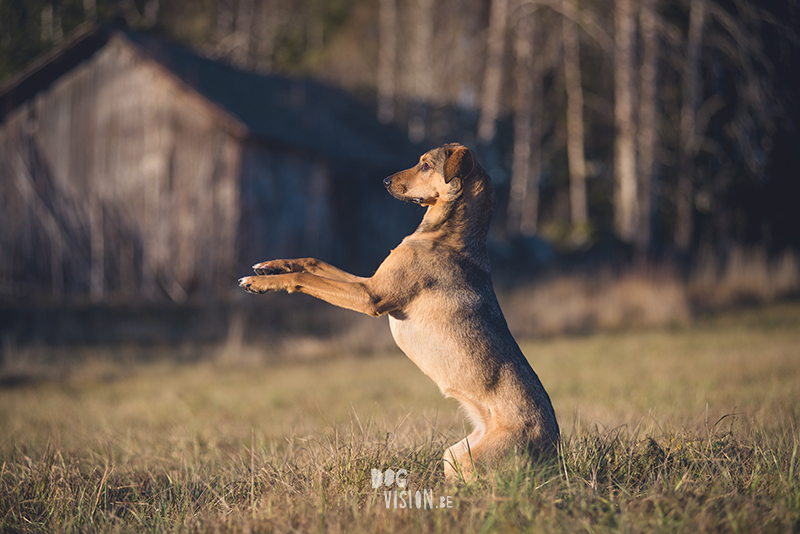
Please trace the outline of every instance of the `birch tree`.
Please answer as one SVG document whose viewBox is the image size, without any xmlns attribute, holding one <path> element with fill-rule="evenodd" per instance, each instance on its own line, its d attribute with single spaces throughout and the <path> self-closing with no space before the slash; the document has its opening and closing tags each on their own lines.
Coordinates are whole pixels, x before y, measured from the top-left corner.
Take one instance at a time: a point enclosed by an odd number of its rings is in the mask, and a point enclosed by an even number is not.
<svg viewBox="0 0 800 534">
<path fill-rule="evenodd" d="M 377 85 L 378 105 L 378 117 L 380 121 L 386 124 L 394 121 L 396 84 L 395 79 L 395 66 L 397 54 L 397 15 L 396 0 L 379 0 L 379 40 Z"/>
<path fill-rule="evenodd" d="M 632 0 L 616 0 L 615 23 L 615 122 L 616 128 L 614 170 L 615 180 L 614 203 L 614 231 L 621 240 L 628 242 L 633 240 L 637 223 L 637 182 L 636 177 L 635 126 L 633 110 L 634 93 L 633 88 L 633 44 L 635 25 Z"/>
<path fill-rule="evenodd" d="M 581 80 L 579 39 L 576 22 L 577 10 L 571 0 L 562 0 L 562 31 L 565 86 L 567 95 L 567 146 L 570 190 L 570 212 L 571 222 L 574 227 L 584 227 L 588 220 L 586 194 L 586 167 L 584 149 L 583 92 Z"/>
<path fill-rule="evenodd" d="M 496 121 L 499 115 L 502 86 L 503 67 L 502 63 L 505 45 L 505 41 L 508 25 L 508 0 L 492 0 L 487 38 L 487 48 L 481 99 L 481 108 L 478 127 L 478 140 L 483 144 L 489 144 L 494 138 L 496 131 Z"/>
<path fill-rule="evenodd" d="M 414 6 L 412 52 L 412 75 L 412 111 L 409 123 L 409 139 L 416 144 L 421 142 L 426 138 L 425 106 L 430 103 L 433 96 L 433 75 L 430 57 L 433 39 L 433 0 L 416 0 Z"/>
<path fill-rule="evenodd" d="M 675 247 L 682 252 L 686 252 L 690 249 L 693 226 L 692 220 L 695 171 L 694 160 L 697 153 L 699 136 L 697 118 L 702 92 L 700 72 L 701 49 L 706 6 L 706 0 L 691 0 L 690 5 L 689 26 L 686 55 L 683 74 L 683 99 L 680 126 L 680 174 L 678 178 L 678 192 L 676 202 L 677 219 L 675 233 Z"/>
<path fill-rule="evenodd" d="M 83 0 L 83 7 L 84 15 L 87 20 L 96 20 L 96 0 Z"/>
<path fill-rule="evenodd" d="M 638 210 L 638 222 L 636 234 L 636 246 L 641 251 L 646 251 L 650 244 L 651 235 L 652 197 L 656 143 L 659 116 L 657 112 L 657 70 L 659 54 L 659 38 L 657 28 L 657 0 L 641 0 L 639 16 L 642 45 L 642 60 L 640 71 L 639 127 L 637 132 L 639 193 Z"/>
<path fill-rule="evenodd" d="M 48 3 L 42 8 L 41 15 L 41 38 L 42 42 L 47 43 L 53 42 L 58 43 L 62 40 L 63 34 L 60 11 L 59 7 L 54 8 L 53 3 Z"/>
<path fill-rule="evenodd" d="M 236 13 L 234 34 L 233 38 L 234 42 L 230 57 L 233 64 L 243 68 L 251 67 L 255 63 L 251 58 L 251 45 L 255 6 L 253 0 L 238 0 Z"/>
<path fill-rule="evenodd" d="M 283 23 L 284 11 L 278 0 L 262 0 L 256 3 L 253 28 L 253 38 L 255 43 L 252 47 L 254 56 L 253 67 L 258 73 L 270 73 L 273 69 L 273 60 L 279 27 Z"/>
<path fill-rule="evenodd" d="M 231 49 L 231 41 L 234 30 L 234 0 L 218 0 L 216 8 L 216 12 L 214 32 L 214 39 L 216 51 L 219 55 L 226 55 Z"/>
<path fill-rule="evenodd" d="M 516 73 L 513 159 L 510 195 L 507 213 L 507 230 L 510 235 L 532 236 L 537 230 L 539 177 L 541 170 L 541 114 L 540 110 L 541 94 L 541 75 L 536 66 L 533 53 L 533 43 L 535 35 L 535 19 L 530 4 L 518 5 L 516 7 L 518 15 L 515 26 L 515 39 Z"/>
</svg>

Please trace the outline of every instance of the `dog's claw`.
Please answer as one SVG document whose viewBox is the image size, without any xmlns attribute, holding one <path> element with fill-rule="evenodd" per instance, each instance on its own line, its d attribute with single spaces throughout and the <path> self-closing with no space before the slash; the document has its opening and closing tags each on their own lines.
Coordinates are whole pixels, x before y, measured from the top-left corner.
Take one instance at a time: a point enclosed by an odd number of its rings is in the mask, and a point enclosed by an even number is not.
<svg viewBox="0 0 800 534">
<path fill-rule="evenodd" d="M 240 287 L 244 290 L 250 293 L 261 293 L 252 287 L 252 283 L 248 281 L 248 277 L 244 277 L 238 280 L 238 282 Z"/>
<path fill-rule="evenodd" d="M 263 294 L 282 290 L 279 286 L 270 281 L 258 276 L 247 276 L 239 279 L 238 284 L 245 291 L 254 294 Z"/>
</svg>

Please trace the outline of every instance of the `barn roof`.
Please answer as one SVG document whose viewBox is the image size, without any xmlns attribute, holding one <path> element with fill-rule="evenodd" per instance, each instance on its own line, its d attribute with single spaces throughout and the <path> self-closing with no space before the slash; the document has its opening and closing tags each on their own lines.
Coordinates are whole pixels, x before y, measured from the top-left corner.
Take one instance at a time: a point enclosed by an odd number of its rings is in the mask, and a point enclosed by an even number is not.
<svg viewBox="0 0 800 534">
<path fill-rule="evenodd" d="M 210 105 L 228 115 L 248 137 L 306 149 L 335 159 L 389 168 L 406 165 L 416 152 L 405 136 L 395 128 L 381 124 L 369 109 L 344 92 L 313 80 L 272 75 L 264 75 L 238 70 L 222 62 L 203 57 L 183 47 L 158 38 L 138 33 L 87 25 L 73 34 L 14 77 L 0 89 L 0 121 L 12 110 L 46 88 L 57 79 L 116 39 L 160 65 L 207 100 Z"/>
</svg>

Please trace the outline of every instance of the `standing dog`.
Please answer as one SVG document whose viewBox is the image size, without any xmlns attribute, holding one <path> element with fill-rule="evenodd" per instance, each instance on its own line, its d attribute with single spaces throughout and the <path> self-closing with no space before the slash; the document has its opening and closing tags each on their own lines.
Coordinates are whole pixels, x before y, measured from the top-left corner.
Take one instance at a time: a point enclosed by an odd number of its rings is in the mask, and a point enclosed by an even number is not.
<svg viewBox="0 0 800 534">
<path fill-rule="evenodd" d="M 516 450 L 526 450 L 535 454 L 553 451 L 559 439 L 559 429 L 549 397 L 509 331 L 493 289 L 486 240 L 494 205 L 494 194 L 489 177 L 466 146 L 451 143 L 423 154 L 416 166 L 386 178 L 383 183 L 394 197 L 428 207 L 419 228 L 390 253 L 371 278 L 358 277 L 315 259 L 275 260 L 254 265 L 257 276 L 241 278 L 238 284 L 250 293 L 281 291 L 306 293 L 335 305 L 375 316 L 388 314 L 392 334 L 400 349 L 449 397 L 457 398 L 475 428 L 470 435 L 445 451 L 445 476 L 450 479 L 459 471 L 469 477 L 476 466 L 487 465 Z"/>
</svg>

